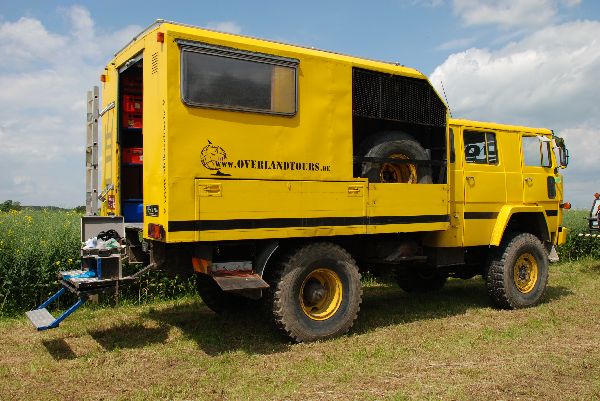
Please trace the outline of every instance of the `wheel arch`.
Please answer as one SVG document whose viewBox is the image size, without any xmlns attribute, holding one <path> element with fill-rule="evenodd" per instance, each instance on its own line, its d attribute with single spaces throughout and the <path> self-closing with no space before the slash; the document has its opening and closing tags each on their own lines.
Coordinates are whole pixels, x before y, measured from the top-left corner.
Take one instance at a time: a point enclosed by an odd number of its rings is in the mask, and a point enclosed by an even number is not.
<svg viewBox="0 0 600 401">
<path fill-rule="evenodd" d="M 281 245 L 279 241 L 268 241 L 257 254 L 254 264 L 255 268 L 254 269 L 259 276 L 263 277 L 268 266 L 272 265 L 274 260 L 276 260 L 278 254 L 281 253 Z"/>
<path fill-rule="evenodd" d="M 492 234 L 490 245 L 495 246 L 500 245 L 507 231 L 515 231 L 531 233 L 543 241 L 547 242 L 551 241 L 548 224 L 544 210 L 541 206 L 522 206 L 505 205 L 501 209 L 498 215 Z"/>
</svg>

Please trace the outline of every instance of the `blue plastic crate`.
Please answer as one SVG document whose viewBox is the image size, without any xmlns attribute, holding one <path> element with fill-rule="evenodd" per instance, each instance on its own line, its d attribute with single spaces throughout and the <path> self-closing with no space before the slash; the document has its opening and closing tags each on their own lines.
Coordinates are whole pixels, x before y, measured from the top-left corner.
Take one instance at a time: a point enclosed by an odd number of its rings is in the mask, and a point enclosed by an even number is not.
<svg viewBox="0 0 600 401">
<path fill-rule="evenodd" d="M 141 199 L 128 199 L 123 202 L 123 214 L 125 222 L 143 222 L 143 203 Z"/>
</svg>

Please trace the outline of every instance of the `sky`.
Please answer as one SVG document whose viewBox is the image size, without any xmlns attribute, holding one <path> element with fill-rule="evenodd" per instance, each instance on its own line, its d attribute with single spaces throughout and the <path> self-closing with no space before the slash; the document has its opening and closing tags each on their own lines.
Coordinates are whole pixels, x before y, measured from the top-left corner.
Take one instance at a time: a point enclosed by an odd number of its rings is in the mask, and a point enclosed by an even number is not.
<svg viewBox="0 0 600 401">
<path fill-rule="evenodd" d="M 86 91 L 99 83 L 99 75 L 113 54 L 144 28 L 159 18 L 215 29 L 398 63 L 415 68 L 427 75 L 441 94 L 442 82 L 453 117 L 550 128 L 565 138 L 571 155 L 570 166 L 565 171 L 565 199 L 578 208 L 589 208 L 594 192 L 600 192 L 600 177 L 595 174 L 600 152 L 596 138 L 600 136 L 600 3 L 596 0 L 426 0 L 364 1 L 344 0 L 288 2 L 280 1 L 109 1 L 0 1 L 0 201 L 10 199 L 26 205 L 49 205 L 72 207 L 85 204 L 84 158 L 86 115 Z"/>
</svg>

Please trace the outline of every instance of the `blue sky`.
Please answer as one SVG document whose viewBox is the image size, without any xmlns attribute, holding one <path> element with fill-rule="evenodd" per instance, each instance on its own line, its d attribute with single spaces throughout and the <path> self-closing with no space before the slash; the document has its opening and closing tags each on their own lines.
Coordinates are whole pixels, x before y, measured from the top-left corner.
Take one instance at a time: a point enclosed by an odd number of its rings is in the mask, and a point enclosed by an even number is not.
<svg viewBox="0 0 600 401">
<path fill-rule="evenodd" d="M 115 51 L 144 27 L 159 18 L 378 59 L 397 62 L 417 69 L 430 76 L 437 87 L 443 81 L 454 116 L 552 128 L 565 135 L 572 152 L 572 165 L 566 172 L 567 198 L 579 207 L 587 207 L 592 193 L 600 190 L 600 179 L 593 173 L 598 161 L 596 137 L 600 135 L 600 25 L 600 2 L 589 0 L 470 0 L 318 1 L 289 2 L 275 1 L 198 1 L 194 2 L 122 1 L 88 1 L 66 2 L 31 1 L 9 2 L 3 0 L 0 13 L 0 111 L 0 199 L 14 199 L 26 204 L 79 205 L 84 203 L 83 157 L 85 117 L 85 91 L 97 82 L 99 73 Z"/>
</svg>

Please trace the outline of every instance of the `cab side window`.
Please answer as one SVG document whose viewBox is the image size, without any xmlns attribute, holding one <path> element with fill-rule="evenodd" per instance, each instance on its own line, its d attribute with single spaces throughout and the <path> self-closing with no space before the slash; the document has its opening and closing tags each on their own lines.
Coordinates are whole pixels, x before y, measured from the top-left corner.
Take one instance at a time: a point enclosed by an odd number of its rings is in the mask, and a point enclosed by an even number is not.
<svg viewBox="0 0 600 401">
<path fill-rule="evenodd" d="M 544 137 L 536 136 L 523 136 L 522 139 L 523 161 L 525 166 L 544 167 L 551 167 L 551 153 L 550 141 L 545 139 Z"/>
<path fill-rule="evenodd" d="M 464 143 L 465 159 L 467 163 L 483 164 L 498 165 L 498 159 L 496 137 L 494 133 L 485 132 L 465 131 L 464 134 Z"/>
</svg>

